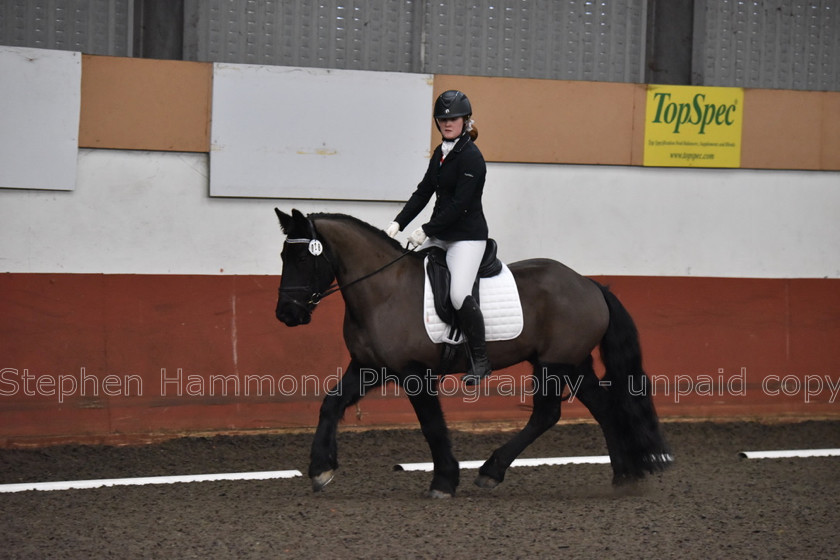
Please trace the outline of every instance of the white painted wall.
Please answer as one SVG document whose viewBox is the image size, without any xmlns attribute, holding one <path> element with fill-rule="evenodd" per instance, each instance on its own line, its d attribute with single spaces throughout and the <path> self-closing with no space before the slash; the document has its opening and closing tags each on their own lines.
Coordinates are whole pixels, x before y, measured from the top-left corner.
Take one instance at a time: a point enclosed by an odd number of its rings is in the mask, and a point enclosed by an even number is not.
<svg viewBox="0 0 840 560">
<path fill-rule="evenodd" d="M 555 258 L 588 275 L 643 275 L 745 277 L 840 277 L 840 172 L 668 169 L 596 166 L 489 164 L 484 201 L 492 235 L 499 241 L 501 257 L 508 262 L 538 256 Z M 72 192 L 0 189 L 0 271 L 9 272 L 180 274 L 279 274 L 282 237 L 272 208 L 349 213 L 384 228 L 402 207 L 400 203 L 223 198 L 209 197 L 207 154 L 79 150 L 77 188 Z M 405 200 L 420 179 L 419 175 L 394 186 Z M 418 218 L 408 231 L 423 222 Z"/>
<path fill-rule="evenodd" d="M 490 165 L 485 199 L 493 236 L 499 240 L 505 257 L 517 259 L 549 255 L 588 275 L 647 275 L 735 277 L 840 277 L 840 172 L 654 168 L 563 165 Z"/>
</svg>

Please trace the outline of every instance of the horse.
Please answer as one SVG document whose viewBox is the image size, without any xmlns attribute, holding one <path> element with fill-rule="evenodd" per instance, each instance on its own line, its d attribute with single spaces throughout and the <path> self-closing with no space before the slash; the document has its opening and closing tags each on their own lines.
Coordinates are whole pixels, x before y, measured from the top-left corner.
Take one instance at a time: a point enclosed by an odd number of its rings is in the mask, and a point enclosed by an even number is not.
<svg viewBox="0 0 840 560">
<path fill-rule="evenodd" d="M 337 428 L 346 408 L 358 402 L 370 390 L 391 380 L 412 390 L 406 390 L 433 458 L 433 477 L 427 493 L 428 497 L 454 497 L 459 481 L 459 464 L 454 455 L 437 391 L 441 376 L 467 371 L 467 352 L 459 351 L 448 369 L 440 370 L 440 347 L 428 337 L 422 322 L 425 267 L 421 253 L 404 250 L 399 243 L 368 223 L 348 215 L 324 213 L 304 214 L 294 209 L 290 215 L 275 208 L 285 239 L 281 255 L 283 266 L 275 313 L 278 320 L 290 327 L 308 324 L 320 299 L 340 290 L 345 302 L 343 337 L 351 359 L 341 378 L 323 399 L 311 448 L 308 474 L 314 491 L 321 491 L 333 478 L 338 467 Z M 492 489 L 504 480 L 507 468 L 526 447 L 559 421 L 568 387 L 598 422 L 606 441 L 615 485 L 636 480 L 665 469 L 673 459 L 661 431 L 651 396 L 643 389 L 651 386 L 642 367 L 639 337 L 633 319 L 616 296 L 607 288 L 554 260 L 539 258 L 509 264 L 520 296 L 524 325 L 515 339 L 486 343 L 492 366 L 498 370 L 527 360 L 533 367 L 533 402 L 530 417 L 522 430 L 491 454 L 479 470 L 476 485 Z M 594 370 L 592 353 L 598 347 L 606 373 L 599 379 Z"/>
</svg>

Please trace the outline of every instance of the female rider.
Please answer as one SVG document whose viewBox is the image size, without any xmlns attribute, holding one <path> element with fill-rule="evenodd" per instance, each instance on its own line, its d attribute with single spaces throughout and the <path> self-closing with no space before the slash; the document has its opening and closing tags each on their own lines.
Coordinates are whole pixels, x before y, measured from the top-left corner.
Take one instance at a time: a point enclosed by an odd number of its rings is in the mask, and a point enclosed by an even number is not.
<svg viewBox="0 0 840 560">
<path fill-rule="evenodd" d="M 481 200 L 485 181 L 486 169 L 484 158 L 474 141 L 478 134 L 473 125 L 471 104 L 465 94 L 456 90 L 449 90 L 439 95 L 434 106 L 434 120 L 442 136 L 442 143 L 435 149 L 425 175 L 403 209 L 385 231 L 392 238 L 409 224 L 425 207 L 434 193 L 436 199 L 431 219 L 414 231 L 409 238 L 410 242 L 421 249 L 436 245 L 446 250 L 446 260 L 451 276 L 450 298 L 467 342 L 471 366 L 464 379 L 468 386 L 491 374 L 491 367 L 486 353 L 485 330 L 483 315 L 471 293 L 485 249 L 488 231 Z"/>
</svg>

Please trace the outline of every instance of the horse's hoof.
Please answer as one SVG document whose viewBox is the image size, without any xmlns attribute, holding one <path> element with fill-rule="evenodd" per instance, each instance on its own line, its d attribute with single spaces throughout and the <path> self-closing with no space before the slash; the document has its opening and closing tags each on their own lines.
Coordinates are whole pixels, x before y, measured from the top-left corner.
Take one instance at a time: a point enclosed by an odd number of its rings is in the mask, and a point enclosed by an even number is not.
<svg viewBox="0 0 840 560">
<path fill-rule="evenodd" d="M 500 481 L 497 480 L 485 475 L 480 475 L 475 479 L 474 483 L 478 486 L 482 488 L 491 489 L 496 487 L 499 485 Z"/>
<path fill-rule="evenodd" d="M 322 490 L 328 484 L 334 479 L 335 473 L 333 470 L 329 470 L 322 473 L 316 476 L 312 477 L 312 487 L 314 492 L 318 492 Z"/>
<path fill-rule="evenodd" d="M 452 494 L 438 490 L 431 489 L 433 490 L 429 490 L 425 493 L 425 497 L 433 499 L 444 499 L 453 498 L 453 494 Z"/>
</svg>

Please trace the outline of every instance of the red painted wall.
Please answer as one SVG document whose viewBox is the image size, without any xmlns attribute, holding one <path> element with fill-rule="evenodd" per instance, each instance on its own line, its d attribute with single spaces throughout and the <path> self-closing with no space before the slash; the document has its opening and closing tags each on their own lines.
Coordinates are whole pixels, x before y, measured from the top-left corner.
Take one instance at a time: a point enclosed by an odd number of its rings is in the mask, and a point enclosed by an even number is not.
<svg viewBox="0 0 840 560">
<path fill-rule="evenodd" d="M 314 426 L 321 398 L 350 360 L 341 340 L 342 301 L 339 294 L 322 302 L 310 325 L 288 329 L 273 317 L 278 277 L 262 276 L 103 275 L 97 274 L 2 274 L 0 280 L 0 445 L 64 440 L 106 441 L 143 439 L 172 434 Z M 663 417 L 692 416 L 837 415 L 840 411 L 840 279 L 741 279 L 637 277 L 601 277 L 597 280 L 611 285 L 636 320 L 658 410 Z M 450 422 L 524 420 L 529 413 L 528 384 L 502 385 L 497 381 L 483 385 L 481 396 L 454 394 L 455 381 L 447 381 L 444 407 Z M 409 401 L 391 385 L 383 395 L 379 389 L 346 414 L 345 425 L 415 424 Z M 564 408 L 565 418 L 589 417 L 587 410 L 574 401 Z M 530 369 L 522 366 L 499 372 L 517 378 L 526 377 Z"/>
</svg>

